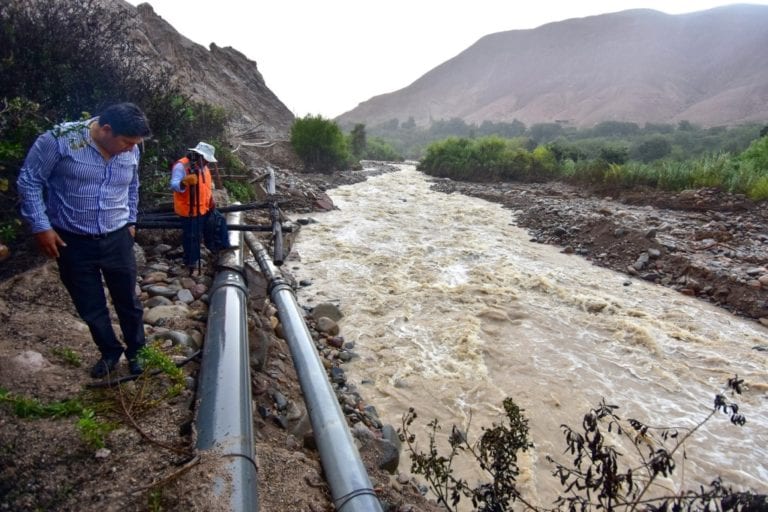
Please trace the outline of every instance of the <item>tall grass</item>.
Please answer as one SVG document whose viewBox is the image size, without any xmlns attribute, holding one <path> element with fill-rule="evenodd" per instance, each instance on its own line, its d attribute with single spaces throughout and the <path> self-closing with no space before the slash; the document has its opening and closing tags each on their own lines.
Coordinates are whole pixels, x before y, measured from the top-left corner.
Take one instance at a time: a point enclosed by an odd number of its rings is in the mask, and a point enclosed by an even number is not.
<svg viewBox="0 0 768 512">
<path fill-rule="evenodd" d="M 644 163 L 632 160 L 625 163 L 611 163 L 601 158 L 574 160 L 568 158 L 558 162 L 553 151 L 545 146 L 538 146 L 532 152 L 509 139 L 492 136 L 475 139 L 450 138 L 431 144 L 418 168 L 429 175 L 469 181 L 538 181 L 559 179 L 590 186 L 607 186 L 620 188 L 649 187 L 667 191 L 703 188 L 715 188 L 732 193 L 743 194 L 754 200 L 768 200 L 768 136 L 757 140 L 739 155 L 722 152 L 682 161 L 670 159 Z"/>
</svg>

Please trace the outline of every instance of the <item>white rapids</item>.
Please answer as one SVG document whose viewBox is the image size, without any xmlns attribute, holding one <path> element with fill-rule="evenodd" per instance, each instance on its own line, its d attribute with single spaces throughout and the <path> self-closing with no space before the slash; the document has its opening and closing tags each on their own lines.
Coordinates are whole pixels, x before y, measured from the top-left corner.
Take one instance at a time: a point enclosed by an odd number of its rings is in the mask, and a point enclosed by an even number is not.
<svg viewBox="0 0 768 512">
<path fill-rule="evenodd" d="M 545 456 L 566 462 L 561 423 L 580 428 L 582 415 L 602 400 L 618 405 L 621 418 L 636 418 L 650 425 L 692 427 L 711 411 L 714 397 L 729 377 L 738 374 L 750 387 L 735 399 L 748 421 L 742 428 L 731 425 L 725 415 L 718 414 L 686 444 L 686 461 L 667 485 L 673 490 L 696 488 L 718 474 L 736 488 L 768 492 L 768 354 L 752 347 L 768 344 L 768 328 L 669 289 L 591 265 L 578 256 L 562 254 L 556 247 L 531 243 L 526 232 L 515 226 L 513 212 L 478 198 L 430 191 L 428 178 L 408 164 L 400 170 L 329 191 L 338 210 L 312 215 L 317 222 L 303 227 L 287 265 L 296 278 L 311 280 L 312 285 L 299 290 L 299 301 L 309 306 L 326 301 L 338 303 L 344 315 L 340 322 L 343 338 L 356 343 L 355 351 L 362 357 L 344 366 L 349 379 L 357 384 L 366 401 L 375 405 L 382 420 L 399 428 L 402 416 L 412 405 L 419 415 L 418 433 L 426 432 L 426 422 L 436 417 L 448 433 L 452 424 L 470 428 L 470 441 L 483 427 L 503 421 L 502 400 L 509 395 L 525 410 L 535 448 L 523 456 L 520 483 L 533 500 L 548 505 L 560 487 Z M 406 472 L 411 465 L 404 450 L 401 467 Z"/>
</svg>

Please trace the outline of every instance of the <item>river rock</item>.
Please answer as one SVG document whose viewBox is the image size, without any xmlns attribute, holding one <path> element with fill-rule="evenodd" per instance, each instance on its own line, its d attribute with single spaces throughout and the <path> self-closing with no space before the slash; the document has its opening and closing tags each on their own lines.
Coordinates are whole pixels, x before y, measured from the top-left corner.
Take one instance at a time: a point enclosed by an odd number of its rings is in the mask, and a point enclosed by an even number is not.
<svg viewBox="0 0 768 512">
<path fill-rule="evenodd" d="M 154 249 L 152 250 L 152 254 L 158 256 L 162 256 L 173 248 L 169 244 L 160 244 L 156 245 Z"/>
<path fill-rule="evenodd" d="M 327 317 L 320 317 L 317 321 L 317 329 L 321 332 L 331 336 L 335 336 L 339 334 L 340 329 L 337 323 L 333 320 Z"/>
<path fill-rule="evenodd" d="M 174 303 L 169 299 L 162 296 L 155 296 L 150 298 L 145 301 L 144 306 L 148 308 L 152 308 L 163 305 L 171 305 Z"/>
<path fill-rule="evenodd" d="M 142 284 L 146 285 L 160 283 L 164 283 L 168 277 L 167 273 L 159 271 L 153 271 L 144 276 L 142 280 Z"/>
<path fill-rule="evenodd" d="M 41 353 L 31 350 L 27 350 L 12 358 L 11 361 L 12 366 L 21 373 L 36 373 L 40 371 L 51 367 L 52 365 Z"/>
<path fill-rule="evenodd" d="M 194 302 L 195 298 L 190 290 L 184 288 L 179 290 L 176 296 L 177 300 L 186 304 L 190 304 Z"/>
<path fill-rule="evenodd" d="M 649 256 L 648 252 L 642 252 L 639 256 L 633 265 L 635 270 L 639 271 L 645 268 L 648 264 L 649 260 Z"/>
<path fill-rule="evenodd" d="M 170 265 L 164 262 L 157 262 L 149 265 L 148 269 L 155 271 L 157 271 L 167 273 L 170 269 Z"/>
<path fill-rule="evenodd" d="M 190 335 L 181 331 L 172 330 L 170 331 L 160 332 L 155 334 L 152 338 L 154 340 L 164 340 L 166 339 L 171 341 L 173 346 L 180 346 L 192 348 L 196 350 L 200 348 L 200 344 Z"/>
<path fill-rule="evenodd" d="M 187 318 L 190 311 L 186 305 L 162 305 L 149 309 L 144 316 L 144 321 L 152 325 L 158 325 L 168 319 L 177 318 Z"/>
<path fill-rule="evenodd" d="M 325 317 L 337 322 L 343 317 L 343 315 L 339 308 L 335 305 L 329 302 L 324 302 L 316 305 L 312 310 L 311 315 L 315 320 L 319 320 L 321 317 Z"/>
<path fill-rule="evenodd" d="M 174 298 L 179 290 L 179 287 L 175 287 L 153 284 L 142 288 L 145 291 L 151 296 L 161 296 L 169 298 Z"/>
</svg>

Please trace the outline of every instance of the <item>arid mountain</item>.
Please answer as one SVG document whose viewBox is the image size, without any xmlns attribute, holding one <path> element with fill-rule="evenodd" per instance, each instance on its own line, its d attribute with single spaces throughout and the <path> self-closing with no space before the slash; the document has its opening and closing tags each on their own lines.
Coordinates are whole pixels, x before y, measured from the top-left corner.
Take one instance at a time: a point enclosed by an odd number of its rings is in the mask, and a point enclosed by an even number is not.
<svg viewBox="0 0 768 512">
<path fill-rule="evenodd" d="M 221 48 L 213 44 L 207 49 L 182 36 L 175 28 L 156 14 L 148 2 L 135 7 L 121 0 L 116 1 L 127 11 L 127 15 L 138 18 L 137 44 L 141 51 L 151 56 L 157 65 L 169 67 L 185 93 L 196 99 L 226 108 L 232 115 L 230 126 L 234 132 L 253 134 L 263 138 L 286 138 L 294 118 L 293 114 L 266 85 L 256 63 L 231 47 Z"/>
<path fill-rule="evenodd" d="M 543 122 L 561 122 L 576 126 L 590 126 L 602 121 L 671 122 L 686 120 L 706 126 L 725 125 L 768 119 L 768 7 L 741 4 L 681 15 L 668 15 L 654 10 L 633 10 L 550 23 L 531 30 L 515 30 L 487 35 L 458 55 L 430 71 L 406 88 L 374 97 L 336 119 L 343 124 L 360 122 L 373 126 L 396 118 L 403 122 L 412 116 L 418 125 L 428 125 L 430 120 L 460 118 L 468 122 L 520 120 L 528 125 Z"/>
</svg>

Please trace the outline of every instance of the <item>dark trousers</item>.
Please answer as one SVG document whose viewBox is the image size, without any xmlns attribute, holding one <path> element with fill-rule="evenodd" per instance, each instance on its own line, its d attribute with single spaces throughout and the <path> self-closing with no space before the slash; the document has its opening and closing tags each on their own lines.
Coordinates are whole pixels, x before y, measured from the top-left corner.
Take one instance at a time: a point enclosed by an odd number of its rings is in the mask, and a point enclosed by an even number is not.
<svg viewBox="0 0 768 512">
<path fill-rule="evenodd" d="M 210 246 L 210 242 L 209 237 L 205 229 L 206 221 L 210 213 L 206 213 L 205 215 L 188 217 L 181 217 L 182 221 L 182 229 L 183 262 L 188 267 L 193 267 L 197 265 L 201 255 L 200 245 L 204 238 L 206 246 Z"/>
<path fill-rule="evenodd" d="M 143 324 L 143 308 L 136 294 L 136 281 L 137 269 L 133 248 L 134 241 L 128 228 L 125 227 L 101 238 L 77 235 L 56 230 L 68 246 L 61 247 L 58 263 L 61 280 L 67 289 L 78 313 L 88 326 L 93 339 L 105 359 L 117 360 L 124 351 L 112 327 L 101 278 L 108 288 L 118 318 L 126 347 L 125 356 L 132 360 L 145 344 Z"/>
</svg>

